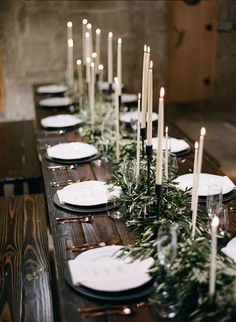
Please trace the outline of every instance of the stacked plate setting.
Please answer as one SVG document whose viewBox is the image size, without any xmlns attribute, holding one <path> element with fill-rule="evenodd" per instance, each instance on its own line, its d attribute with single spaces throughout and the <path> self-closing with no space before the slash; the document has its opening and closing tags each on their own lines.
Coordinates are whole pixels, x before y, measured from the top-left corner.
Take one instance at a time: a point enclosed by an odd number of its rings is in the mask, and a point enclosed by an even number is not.
<svg viewBox="0 0 236 322">
<path fill-rule="evenodd" d="M 54 196 L 54 203 L 58 206 L 66 210 L 77 212 L 89 213 L 90 212 L 101 212 L 109 210 L 114 208 L 118 206 L 119 199 L 121 191 L 121 187 L 110 185 L 102 181 L 89 180 L 69 185 L 58 191 Z"/>
<path fill-rule="evenodd" d="M 66 280 L 72 287 L 80 293 L 96 300 L 99 300 L 118 303 L 121 302 L 134 301 L 142 298 L 146 298 L 153 290 L 152 279 L 148 272 L 154 261 L 153 258 L 149 257 L 142 261 L 129 258 L 117 258 L 117 255 L 123 246 L 117 246 L 108 246 L 91 250 L 89 250 L 78 255 L 75 259 L 68 262 L 68 269 L 65 273 Z"/>
<path fill-rule="evenodd" d="M 70 142 L 68 143 L 61 143 L 47 148 L 47 153 L 46 158 L 50 161 L 61 163 L 71 164 L 74 163 L 81 163 L 88 162 L 98 157 L 98 152 L 97 148 L 92 145 L 86 143 L 80 142 Z"/>
<path fill-rule="evenodd" d="M 58 114 L 60 115 L 51 116 L 44 118 L 41 121 L 41 126 L 45 129 L 49 130 L 62 129 L 68 129 L 73 128 L 79 126 L 82 122 L 82 120 L 77 117 L 78 116 L 67 114 Z"/>
</svg>

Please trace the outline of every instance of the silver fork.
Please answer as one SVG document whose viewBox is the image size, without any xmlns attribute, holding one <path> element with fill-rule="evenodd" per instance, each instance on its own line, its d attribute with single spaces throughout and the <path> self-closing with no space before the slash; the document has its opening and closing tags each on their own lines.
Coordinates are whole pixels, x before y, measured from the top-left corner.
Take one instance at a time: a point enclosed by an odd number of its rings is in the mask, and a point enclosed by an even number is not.
<svg viewBox="0 0 236 322">
<path fill-rule="evenodd" d="M 80 182 L 80 180 L 73 180 L 69 179 L 65 181 L 58 181 L 60 182 L 52 181 L 50 183 L 50 187 L 57 187 L 69 185 L 77 182 Z"/>
</svg>

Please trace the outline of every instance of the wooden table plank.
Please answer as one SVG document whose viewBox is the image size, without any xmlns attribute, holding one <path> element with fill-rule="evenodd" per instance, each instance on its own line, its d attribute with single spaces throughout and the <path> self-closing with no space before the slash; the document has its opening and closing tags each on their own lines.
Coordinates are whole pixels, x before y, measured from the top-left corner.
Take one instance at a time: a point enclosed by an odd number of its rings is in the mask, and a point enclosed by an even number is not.
<svg viewBox="0 0 236 322">
<path fill-rule="evenodd" d="M 45 203 L 43 195 L 28 195 L 11 198 L 0 198 L 0 207 L 1 211 L 0 224 L 0 321 L 40 321 L 53 322 L 52 299 L 50 282 L 51 282 L 49 261 L 45 211 Z"/>
</svg>

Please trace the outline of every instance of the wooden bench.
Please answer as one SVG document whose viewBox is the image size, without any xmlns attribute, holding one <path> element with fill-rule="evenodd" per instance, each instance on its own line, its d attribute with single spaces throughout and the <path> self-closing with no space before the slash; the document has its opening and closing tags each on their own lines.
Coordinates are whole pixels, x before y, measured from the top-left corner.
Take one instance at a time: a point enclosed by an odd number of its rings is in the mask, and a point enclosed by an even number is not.
<svg viewBox="0 0 236 322">
<path fill-rule="evenodd" d="M 12 122 L 0 123 L 0 150 L 1 154 L 0 163 L 0 195 L 4 195 L 4 186 L 7 184 L 14 184 L 14 195 L 23 194 L 23 184 L 27 182 L 29 193 L 38 193 L 43 191 L 43 185 L 41 167 L 38 157 L 36 145 L 34 122 L 32 121 L 20 121 L 16 122 Z"/>
<path fill-rule="evenodd" d="M 47 225 L 45 213 L 45 200 L 43 194 L 28 195 L 5 198 L 0 197 L 0 321 L 19 322 L 20 321 L 31 322 L 53 322 L 53 316 L 51 286 L 51 279 L 49 259 L 47 231 Z"/>
</svg>

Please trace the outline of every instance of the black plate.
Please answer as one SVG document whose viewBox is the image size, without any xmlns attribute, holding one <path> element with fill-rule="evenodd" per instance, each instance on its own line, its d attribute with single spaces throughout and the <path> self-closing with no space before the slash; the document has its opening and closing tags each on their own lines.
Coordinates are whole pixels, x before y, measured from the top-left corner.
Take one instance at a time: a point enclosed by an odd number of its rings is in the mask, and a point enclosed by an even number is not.
<svg viewBox="0 0 236 322">
<path fill-rule="evenodd" d="M 232 200 L 236 198 L 236 189 L 233 189 L 232 191 L 226 194 L 223 194 L 223 202 L 227 202 Z M 200 196 L 199 198 L 199 202 L 202 203 L 206 203 L 207 197 L 205 196 Z"/>
<path fill-rule="evenodd" d="M 177 157 L 180 157 L 185 156 L 191 153 L 192 150 L 190 149 L 192 148 L 188 148 L 188 149 L 174 153 Z"/>
<path fill-rule="evenodd" d="M 68 265 L 64 271 L 64 275 L 67 282 L 71 287 L 82 295 L 89 298 L 97 301 L 101 301 L 103 304 L 106 303 L 110 303 L 125 304 L 135 302 L 142 300 L 144 300 L 154 291 L 153 280 L 140 287 L 132 289 L 132 290 L 116 292 L 108 292 L 96 291 L 91 289 L 84 286 L 77 286 L 73 285 Z"/>
<path fill-rule="evenodd" d="M 79 123 L 77 124 L 72 126 L 62 127 L 45 127 L 41 125 L 42 129 L 50 132 L 51 131 L 60 131 L 58 130 L 68 131 L 78 129 L 82 124 L 83 123 Z"/>
<path fill-rule="evenodd" d="M 45 158 L 49 161 L 56 163 L 65 164 L 80 164 L 87 163 L 93 161 L 97 159 L 101 156 L 100 153 L 97 154 L 87 158 L 75 159 L 66 160 L 62 159 L 52 158 L 47 155 L 47 152 L 45 155 Z"/>
<path fill-rule="evenodd" d="M 105 212 L 116 208 L 120 205 L 119 201 L 115 203 L 101 204 L 103 205 L 93 206 L 76 206 L 68 204 L 60 204 L 59 199 L 57 193 L 55 193 L 53 197 L 53 201 L 56 206 L 63 209 L 63 210 L 79 213 L 77 212 L 86 213 L 96 213 Z"/>
</svg>

